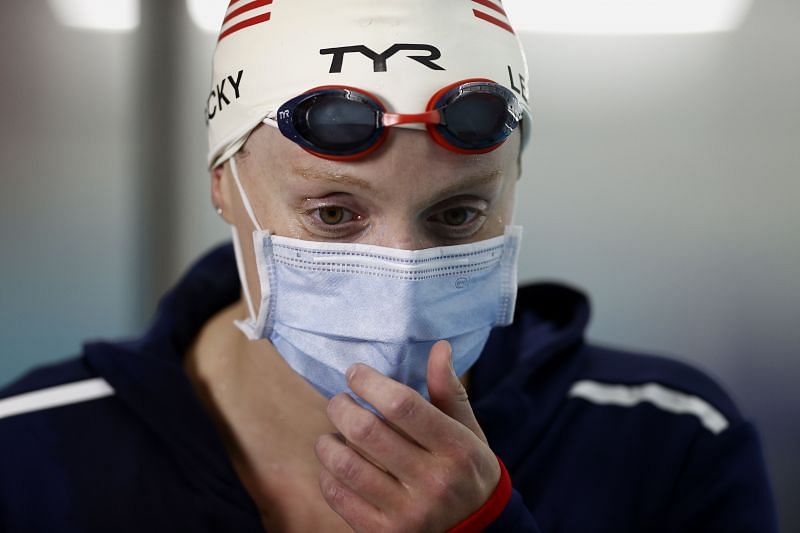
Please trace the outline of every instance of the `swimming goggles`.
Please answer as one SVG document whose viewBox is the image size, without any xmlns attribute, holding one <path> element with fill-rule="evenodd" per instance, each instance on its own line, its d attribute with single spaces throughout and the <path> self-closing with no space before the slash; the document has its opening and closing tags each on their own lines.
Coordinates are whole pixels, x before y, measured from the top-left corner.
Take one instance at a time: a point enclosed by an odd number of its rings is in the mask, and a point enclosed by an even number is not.
<svg viewBox="0 0 800 533">
<path fill-rule="evenodd" d="M 367 91 L 347 86 L 328 85 L 314 88 L 284 103 L 278 110 L 274 119 L 283 135 L 313 154 L 323 158 L 335 160 L 350 160 L 362 157 L 377 149 L 385 140 L 390 127 L 402 124 L 424 123 L 429 133 L 437 144 L 457 153 L 472 154 L 486 153 L 499 147 L 511 134 L 518 125 L 522 114 L 518 100 L 512 91 L 487 79 L 468 79 L 443 87 L 432 96 L 424 113 L 412 114 L 389 113 L 382 102 Z"/>
</svg>

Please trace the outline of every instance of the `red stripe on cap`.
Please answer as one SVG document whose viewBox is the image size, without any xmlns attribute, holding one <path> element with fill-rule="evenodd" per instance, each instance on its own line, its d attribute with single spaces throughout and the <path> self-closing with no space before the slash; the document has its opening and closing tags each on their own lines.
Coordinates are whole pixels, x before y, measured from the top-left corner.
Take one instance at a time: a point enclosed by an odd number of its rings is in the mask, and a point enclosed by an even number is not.
<svg viewBox="0 0 800 533">
<path fill-rule="evenodd" d="M 233 25 L 221 33 L 218 39 L 218 42 L 224 38 L 238 31 L 251 26 L 270 20 L 270 13 L 265 13 L 265 14 L 250 18 Z"/>
<path fill-rule="evenodd" d="M 474 15 L 479 18 L 487 21 L 513 34 L 514 32 L 513 28 L 508 24 L 498 19 L 480 11 L 473 9 Z"/>
<path fill-rule="evenodd" d="M 488 0 L 473 0 L 473 2 L 477 3 L 483 6 L 491 9 L 505 16 L 508 16 L 504 10 L 501 6 L 497 5 L 492 2 Z"/>
<path fill-rule="evenodd" d="M 255 0 L 244 5 L 238 8 L 226 15 L 223 21 L 223 25 L 231 19 L 241 14 L 254 9 L 267 6 L 271 4 L 273 0 Z"/>
</svg>

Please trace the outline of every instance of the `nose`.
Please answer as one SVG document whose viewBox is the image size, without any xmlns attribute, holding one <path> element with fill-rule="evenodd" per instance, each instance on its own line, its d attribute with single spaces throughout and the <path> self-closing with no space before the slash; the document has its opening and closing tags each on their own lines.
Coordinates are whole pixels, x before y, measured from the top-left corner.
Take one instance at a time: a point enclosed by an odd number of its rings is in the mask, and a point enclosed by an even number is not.
<svg viewBox="0 0 800 533">
<path fill-rule="evenodd" d="M 409 221 L 399 221 L 394 223 L 384 225 L 377 229 L 372 235 L 368 243 L 380 246 L 398 249 L 409 250 L 418 250 L 432 247 L 437 245 L 426 234 Z"/>
</svg>

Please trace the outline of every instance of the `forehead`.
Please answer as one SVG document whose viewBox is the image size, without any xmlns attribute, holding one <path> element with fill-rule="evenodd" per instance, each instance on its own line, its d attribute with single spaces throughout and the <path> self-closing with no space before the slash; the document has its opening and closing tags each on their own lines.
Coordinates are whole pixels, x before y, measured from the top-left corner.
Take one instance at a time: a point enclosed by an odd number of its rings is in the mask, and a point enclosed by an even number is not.
<svg viewBox="0 0 800 533">
<path fill-rule="evenodd" d="M 312 155 L 286 138 L 275 128 L 263 124 L 254 131 L 245 145 L 247 165 L 254 167 L 251 171 L 269 175 L 271 180 L 284 181 L 296 178 L 312 178 L 322 176 L 341 176 L 344 183 L 350 177 L 366 182 L 375 189 L 419 188 L 434 184 L 439 186 L 454 185 L 461 181 L 479 176 L 509 177 L 516 179 L 517 168 L 516 163 L 520 148 L 520 140 L 518 130 L 496 150 L 483 154 L 459 154 L 443 148 L 434 142 L 426 131 L 404 128 L 394 128 L 390 131 L 385 143 L 377 150 L 363 158 L 352 161 L 331 161 Z"/>
</svg>

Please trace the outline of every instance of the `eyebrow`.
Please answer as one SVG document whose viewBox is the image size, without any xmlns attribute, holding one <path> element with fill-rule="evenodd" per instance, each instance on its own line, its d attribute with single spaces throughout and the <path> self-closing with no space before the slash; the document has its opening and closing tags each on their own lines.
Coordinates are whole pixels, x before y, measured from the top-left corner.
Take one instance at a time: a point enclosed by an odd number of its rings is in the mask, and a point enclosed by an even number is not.
<svg viewBox="0 0 800 533">
<path fill-rule="evenodd" d="M 343 174 L 322 171 L 306 167 L 292 169 L 295 174 L 309 181 L 314 181 L 316 182 L 343 185 L 349 185 L 370 192 L 375 192 L 375 189 L 369 181 L 359 178 Z"/>
<path fill-rule="evenodd" d="M 344 174 L 319 170 L 308 167 L 293 168 L 295 174 L 306 180 L 329 184 L 348 185 L 370 192 L 376 192 L 374 186 L 367 180 Z M 478 187 L 493 183 L 504 173 L 500 170 L 496 169 L 471 175 L 438 191 L 435 195 L 436 199 L 446 198 L 464 190 Z"/>
<path fill-rule="evenodd" d="M 439 199 L 443 199 L 454 195 L 462 191 L 479 187 L 494 183 L 502 176 L 503 171 L 496 169 L 471 175 L 442 189 L 436 193 L 435 197 Z"/>
</svg>

